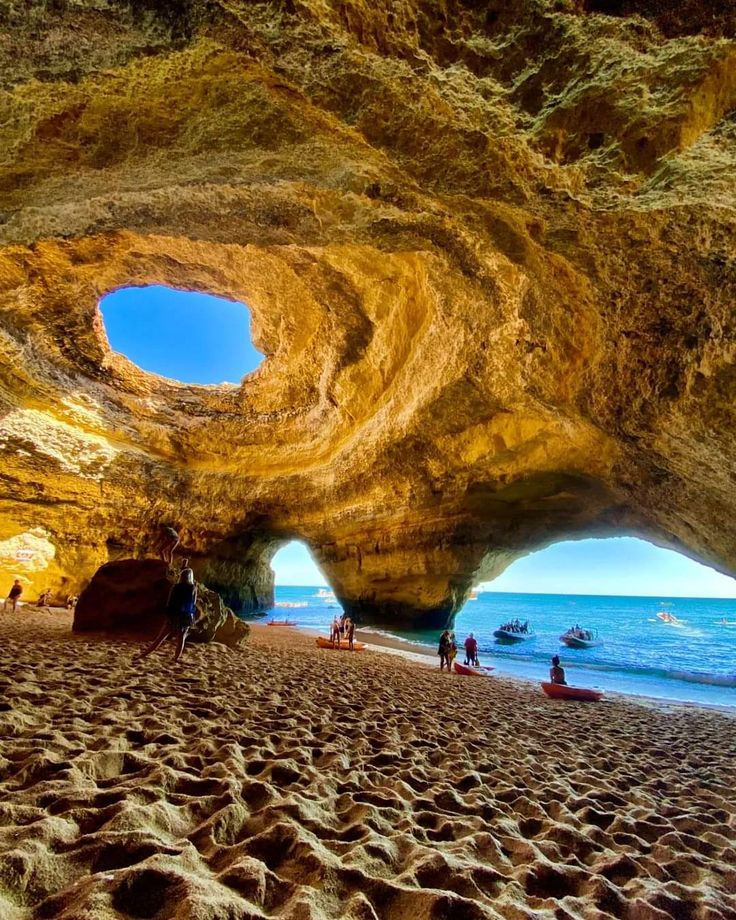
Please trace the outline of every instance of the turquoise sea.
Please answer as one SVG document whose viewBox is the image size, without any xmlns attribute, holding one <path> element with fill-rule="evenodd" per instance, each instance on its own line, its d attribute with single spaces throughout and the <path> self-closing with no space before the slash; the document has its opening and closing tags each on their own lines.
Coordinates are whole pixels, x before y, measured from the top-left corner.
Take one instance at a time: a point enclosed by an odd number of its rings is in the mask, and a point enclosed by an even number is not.
<svg viewBox="0 0 736 920">
<path fill-rule="evenodd" d="M 479 641 L 481 663 L 495 665 L 499 672 L 535 680 L 546 679 L 551 655 L 559 654 L 567 671 L 568 683 L 614 691 L 703 704 L 736 706 L 736 600 L 499 593 L 487 592 L 468 602 L 456 618 L 455 630 L 459 646 L 471 630 Z M 311 587 L 276 587 L 276 605 L 286 603 L 306 606 L 275 608 L 272 617 L 294 619 L 299 626 L 327 630 L 333 617 L 342 611 L 328 590 Z M 529 621 L 535 630 L 536 638 L 515 646 L 498 645 L 492 631 L 507 620 L 516 618 Z M 559 635 L 575 624 L 598 631 L 602 644 L 590 650 L 570 650 L 559 642 Z M 436 647 L 439 632 L 382 629 L 374 631 L 413 643 Z M 666 624 L 655 615 L 662 610 L 670 613 L 680 621 L 676 624 Z"/>
</svg>

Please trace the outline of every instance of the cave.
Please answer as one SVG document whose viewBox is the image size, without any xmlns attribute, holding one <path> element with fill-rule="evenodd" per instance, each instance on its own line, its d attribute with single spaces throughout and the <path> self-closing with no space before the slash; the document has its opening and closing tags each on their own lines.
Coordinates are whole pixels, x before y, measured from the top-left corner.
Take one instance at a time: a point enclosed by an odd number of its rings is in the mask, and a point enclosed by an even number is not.
<svg viewBox="0 0 736 920">
<path fill-rule="evenodd" d="M 564 537 L 621 533 L 642 536 L 731 574 L 736 569 L 733 189 L 736 56 L 721 19 L 702 24 L 694 4 L 681 33 L 703 32 L 697 41 L 660 31 L 656 20 L 521 2 L 488 18 L 482 4 L 449 4 L 441 28 L 427 4 L 408 4 L 387 18 L 381 5 L 344 15 L 337 6 L 282 16 L 276 29 L 260 3 L 248 27 L 197 1 L 165 13 L 89 12 L 84 3 L 47 9 L 61 39 L 49 48 L 17 23 L 1 54 L 6 156 L 0 171 L 0 447 L 3 453 L 0 540 L 13 551 L 0 560 L 0 578 L 13 578 L 25 552 L 44 551 L 22 572 L 32 589 L 78 590 L 101 563 L 149 554 L 157 525 L 174 521 L 200 576 L 240 611 L 266 609 L 274 599 L 269 560 L 283 539 L 304 539 L 345 609 L 362 621 L 441 625 L 451 620 L 476 582 L 490 580 L 516 558 Z M 111 349 L 97 304 L 119 288 L 149 285 L 204 292 L 248 306 L 253 344 L 265 360 L 242 380 L 223 387 L 171 380 L 143 369 Z M 511 33 L 523 44 L 512 54 L 504 42 Z"/>
</svg>

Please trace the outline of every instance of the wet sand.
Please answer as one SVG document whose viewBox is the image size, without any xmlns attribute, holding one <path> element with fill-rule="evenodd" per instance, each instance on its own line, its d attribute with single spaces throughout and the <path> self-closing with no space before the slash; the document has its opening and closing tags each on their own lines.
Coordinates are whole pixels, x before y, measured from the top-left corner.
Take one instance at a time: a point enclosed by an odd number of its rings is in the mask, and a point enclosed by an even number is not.
<svg viewBox="0 0 736 920">
<path fill-rule="evenodd" d="M 478 918 L 736 918 L 736 719 L 720 712 L 672 706 L 662 710 L 623 700 L 594 705 L 549 702 L 535 687 L 516 681 L 451 676 L 391 654 L 318 651 L 312 638 L 295 631 L 257 626 L 246 649 L 191 646 L 180 666 L 172 664 L 170 646 L 135 667 L 129 662 L 138 645 L 124 640 L 70 634 L 68 612 L 26 609 L 0 616 L 4 646 L 0 701 L 0 917 L 84 920 L 119 917 L 189 920 L 348 918 L 355 920 L 474 920 Z"/>
</svg>

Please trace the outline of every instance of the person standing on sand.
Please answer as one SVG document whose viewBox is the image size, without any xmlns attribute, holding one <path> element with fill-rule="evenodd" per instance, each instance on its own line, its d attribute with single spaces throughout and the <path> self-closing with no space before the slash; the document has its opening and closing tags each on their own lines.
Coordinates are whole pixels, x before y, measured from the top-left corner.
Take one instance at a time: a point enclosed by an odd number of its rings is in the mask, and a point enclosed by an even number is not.
<svg viewBox="0 0 736 920">
<path fill-rule="evenodd" d="M 450 646 L 448 654 L 448 670 L 452 670 L 452 665 L 456 656 L 458 650 L 454 631 L 450 631 Z"/>
<path fill-rule="evenodd" d="M 335 616 L 332 623 L 330 633 L 330 640 L 332 644 L 338 643 L 338 646 L 341 640 L 340 625 L 338 618 Z"/>
<path fill-rule="evenodd" d="M 173 564 L 173 554 L 180 542 L 180 538 L 178 533 L 171 525 L 161 525 L 160 532 L 156 545 L 156 548 L 160 554 L 163 561 L 169 565 Z"/>
<path fill-rule="evenodd" d="M 465 654 L 465 665 L 473 665 L 477 667 L 479 664 L 477 652 L 478 650 L 478 645 L 473 633 L 471 632 L 464 642 Z"/>
<path fill-rule="evenodd" d="M 354 650 L 354 646 L 355 624 L 352 618 L 348 617 L 345 624 L 346 628 L 346 633 L 348 641 L 349 646 L 349 650 Z"/>
<path fill-rule="evenodd" d="M 165 621 L 156 637 L 146 649 L 134 657 L 134 661 L 140 660 L 146 657 L 158 648 L 167 638 L 176 636 L 176 645 L 174 661 L 178 662 L 182 655 L 189 630 L 194 624 L 196 612 L 197 589 L 194 580 L 193 572 L 189 567 L 182 571 L 178 582 L 171 587 L 166 607 L 166 617 Z"/>
<path fill-rule="evenodd" d="M 550 679 L 551 683 L 556 684 L 566 685 L 566 678 L 564 669 L 561 666 L 559 656 L 555 655 L 551 660 L 552 666 L 550 670 Z"/>
<path fill-rule="evenodd" d="M 451 669 L 451 664 L 449 656 L 451 645 L 450 633 L 448 629 L 445 629 L 440 637 L 438 649 L 438 654 L 440 658 L 440 670 L 442 671 L 446 663 L 448 671 L 449 673 Z"/>
<path fill-rule="evenodd" d="M 4 611 L 6 612 L 8 607 L 8 603 L 11 603 L 12 611 L 15 612 L 18 602 L 23 590 L 20 579 L 15 579 L 4 604 Z"/>
</svg>

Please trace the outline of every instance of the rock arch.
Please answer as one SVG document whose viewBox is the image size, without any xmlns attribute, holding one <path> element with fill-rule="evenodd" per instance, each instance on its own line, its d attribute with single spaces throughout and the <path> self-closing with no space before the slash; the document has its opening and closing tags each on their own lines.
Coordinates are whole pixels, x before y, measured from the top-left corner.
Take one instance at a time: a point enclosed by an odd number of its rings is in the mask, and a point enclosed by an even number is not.
<svg viewBox="0 0 736 920">
<path fill-rule="evenodd" d="M 7 153 L 0 176 L 0 444 L 3 453 L 0 541 L 43 527 L 57 552 L 40 579 L 81 580 L 114 552 L 143 551 L 158 519 L 178 521 L 191 549 L 224 577 L 233 547 L 256 546 L 265 534 L 295 532 L 308 541 L 343 602 L 364 617 L 438 621 L 454 612 L 473 580 L 530 547 L 567 534 L 615 529 L 640 534 L 731 572 L 735 565 L 734 201 L 736 53 L 728 19 L 700 23 L 695 6 L 670 27 L 658 20 L 589 14 L 582 4 L 518 3 L 489 16 L 481 4 L 447 3 L 440 29 L 435 4 L 311 7 L 275 17 L 271 6 L 255 4 L 248 26 L 196 1 L 156 22 L 115 11 L 82 19 L 84 3 L 48 11 L 61 36 L 85 28 L 94 52 L 80 59 L 71 40 L 57 61 L 16 22 L 4 50 L 2 95 Z M 137 371 L 107 351 L 95 311 L 99 295 L 120 285 L 148 282 L 205 289 L 249 303 L 254 341 L 267 358 L 245 387 L 198 392 Z M 257 560 L 229 581 L 264 588 Z"/>
</svg>

